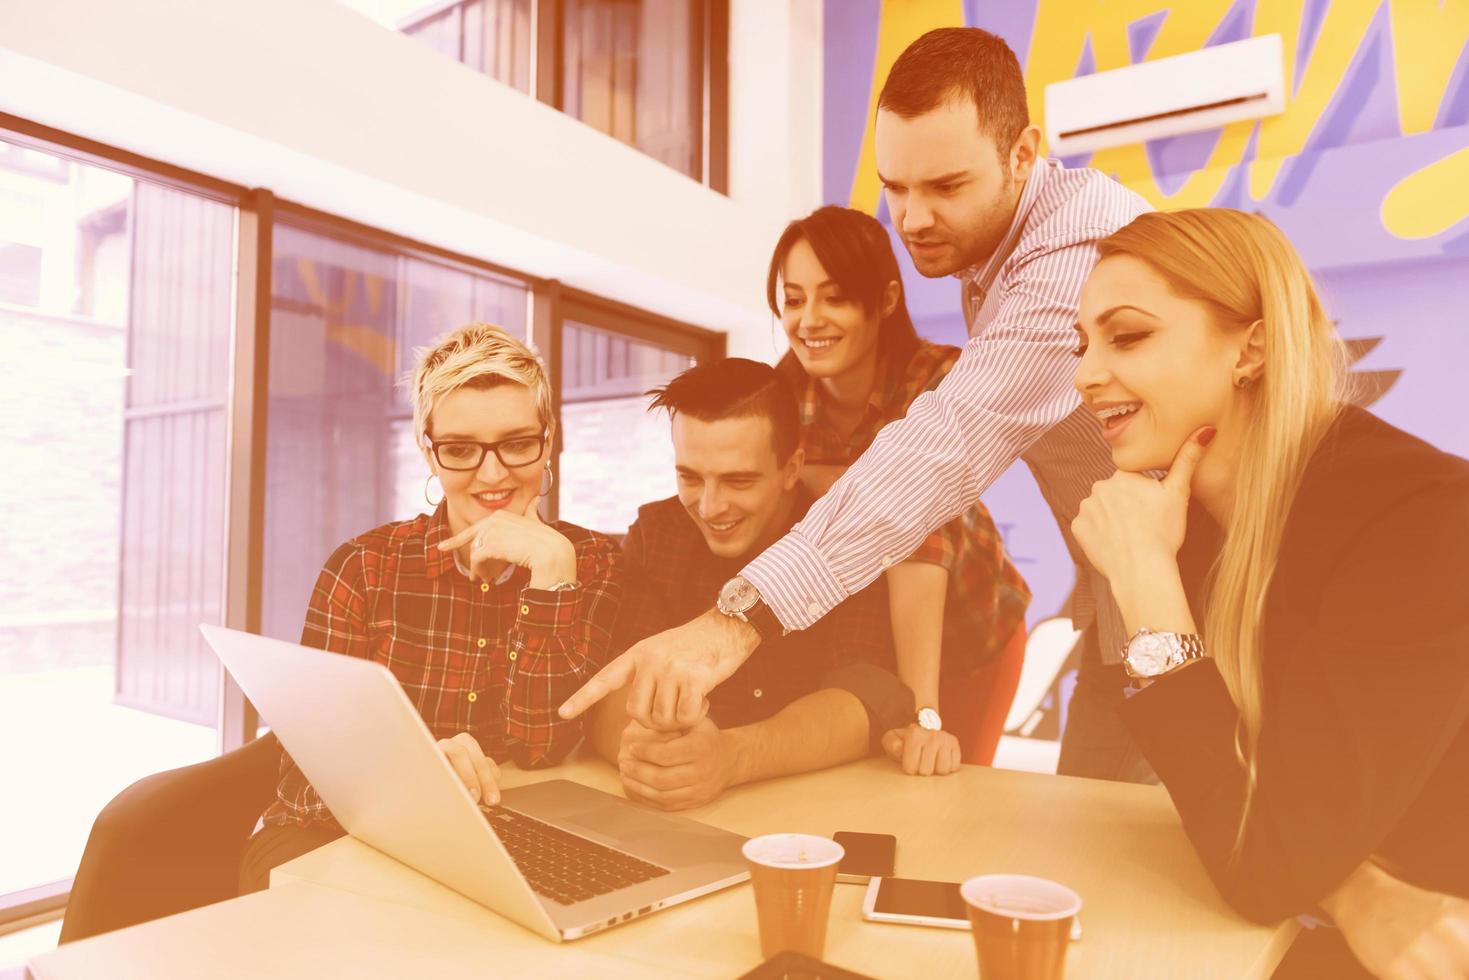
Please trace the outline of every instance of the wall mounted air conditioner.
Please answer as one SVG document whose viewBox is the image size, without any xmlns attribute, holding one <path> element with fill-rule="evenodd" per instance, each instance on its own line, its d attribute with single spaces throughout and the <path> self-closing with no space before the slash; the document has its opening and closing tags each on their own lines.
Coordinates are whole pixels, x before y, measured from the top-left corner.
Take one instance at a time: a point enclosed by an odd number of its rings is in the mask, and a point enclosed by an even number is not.
<svg viewBox="0 0 1469 980">
<path fill-rule="evenodd" d="M 1276 33 L 1050 84 L 1045 88 L 1045 126 L 1050 156 L 1064 156 L 1218 127 L 1234 121 L 1276 115 L 1285 110 L 1282 38 Z"/>
</svg>

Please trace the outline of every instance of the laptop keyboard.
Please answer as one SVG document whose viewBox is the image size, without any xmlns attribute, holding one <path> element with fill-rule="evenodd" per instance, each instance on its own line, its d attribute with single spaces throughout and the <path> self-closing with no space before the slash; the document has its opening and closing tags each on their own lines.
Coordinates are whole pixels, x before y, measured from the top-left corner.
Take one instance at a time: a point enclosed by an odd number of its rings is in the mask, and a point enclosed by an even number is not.
<svg viewBox="0 0 1469 980">
<path fill-rule="evenodd" d="M 515 811 L 500 807 L 482 811 L 509 854 L 535 892 L 563 904 L 571 904 L 609 893 L 628 886 L 669 874 L 670 869 L 644 861 L 624 852 L 592 841 Z"/>
</svg>

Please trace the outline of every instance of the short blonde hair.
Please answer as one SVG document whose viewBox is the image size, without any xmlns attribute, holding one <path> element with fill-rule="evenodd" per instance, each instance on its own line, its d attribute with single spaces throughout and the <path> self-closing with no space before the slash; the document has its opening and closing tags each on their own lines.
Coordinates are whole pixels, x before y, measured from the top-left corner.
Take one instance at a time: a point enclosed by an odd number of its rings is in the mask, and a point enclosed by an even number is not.
<svg viewBox="0 0 1469 980">
<path fill-rule="evenodd" d="M 416 350 L 417 364 L 410 381 L 414 412 L 413 420 L 416 445 L 424 446 L 430 415 L 435 405 L 444 395 L 463 387 L 489 387 L 504 383 L 517 383 L 532 390 L 542 428 L 549 434 L 554 433 L 554 412 L 550 384 L 544 367 L 532 349 L 499 327 L 487 323 L 475 322 L 459 328 L 432 347 Z"/>
</svg>

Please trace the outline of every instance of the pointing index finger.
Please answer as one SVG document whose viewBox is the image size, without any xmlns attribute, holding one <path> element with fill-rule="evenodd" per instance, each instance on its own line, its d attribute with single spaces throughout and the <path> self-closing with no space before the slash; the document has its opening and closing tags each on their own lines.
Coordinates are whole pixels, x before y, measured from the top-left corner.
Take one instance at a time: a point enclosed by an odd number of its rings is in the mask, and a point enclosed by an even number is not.
<svg viewBox="0 0 1469 980">
<path fill-rule="evenodd" d="M 459 532 L 440 542 L 437 547 L 440 551 L 449 550 L 461 546 L 472 538 L 477 530 L 477 525 L 470 525 Z"/>
<path fill-rule="evenodd" d="M 635 673 L 634 664 L 624 652 L 596 674 L 566 700 L 558 709 L 558 713 L 564 720 L 576 718 L 611 693 L 620 689 L 630 681 Z"/>
</svg>

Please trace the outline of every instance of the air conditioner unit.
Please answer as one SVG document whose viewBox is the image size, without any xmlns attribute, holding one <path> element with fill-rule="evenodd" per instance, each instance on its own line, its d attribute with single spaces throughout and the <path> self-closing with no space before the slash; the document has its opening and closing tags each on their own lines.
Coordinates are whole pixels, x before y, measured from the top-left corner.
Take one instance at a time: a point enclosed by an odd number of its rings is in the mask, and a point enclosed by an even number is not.
<svg viewBox="0 0 1469 980">
<path fill-rule="evenodd" d="M 1285 110 L 1282 38 L 1276 33 L 1050 84 L 1045 89 L 1045 126 L 1050 155 L 1064 156 L 1218 127 L 1234 121 L 1277 115 Z"/>
</svg>

